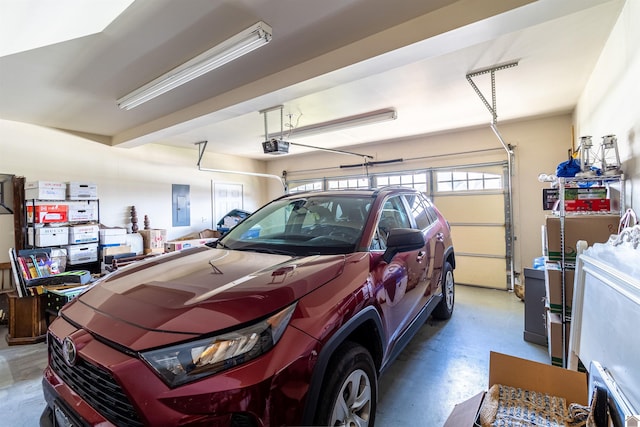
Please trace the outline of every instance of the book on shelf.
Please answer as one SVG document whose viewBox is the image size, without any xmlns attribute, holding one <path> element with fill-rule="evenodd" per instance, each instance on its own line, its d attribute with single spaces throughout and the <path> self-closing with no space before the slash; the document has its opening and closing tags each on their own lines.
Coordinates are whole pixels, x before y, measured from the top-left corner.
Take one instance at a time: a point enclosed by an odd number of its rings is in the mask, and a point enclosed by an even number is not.
<svg viewBox="0 0 640 427">
<path fill-rule="evenodd" d="M 43 248 L 17 251 L 10 247 L 9 254 L 16 291 L 19 297 L 34 296 L 41 294 L 44 286 L 68 283 L 86 284 L 91 281 L 91 275 L 89 271 L 83 270 L 62 272 L 56 256 L 51 256 L 51 248 Z"/>
<path fill-rule="evenodd" d="M 14 248 L 9 248 L 9 256 L 13 274 L 14 278 L 14 282 L 18 296 L 21 297 L 28 296 L 29 294 L 26 288 L 26 280 L 27 280 L 24 268 L 21 264 L 17 255 Z"/>
</svg>

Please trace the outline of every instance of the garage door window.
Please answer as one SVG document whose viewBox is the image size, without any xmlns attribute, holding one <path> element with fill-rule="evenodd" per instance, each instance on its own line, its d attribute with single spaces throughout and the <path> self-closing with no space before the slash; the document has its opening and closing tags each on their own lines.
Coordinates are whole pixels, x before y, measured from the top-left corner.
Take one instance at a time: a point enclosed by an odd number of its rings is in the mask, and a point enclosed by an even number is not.
<svg viewBox="0 0 640 427">
<path fill-rule="evenodd" d="M 427 171 L 421 171 L 416 173 L 385 175 L 378 175 L 374 176 L 374 187 L 395 186 L 404 186 L 413 188 L 426 193 L 427 191 Z"/>
<path fill-rule="evenodd" d="M 312 181 L 314 182 L 309 182 L 303 183 L 293 186 L 289 188 L 289 193 L 294 193 L 308 191 L 315 191 L 322 190 L 323 188 L 323 182 L 321 181 Z"/>
<path fill-rule="evenodd" d="M 438 171 L 436 175 L 437 187 L 437 192 L 475 191 L 490 190 L 497 190 L 502 189 L 502 179 L 501 175 L 488 173 L 478 172 L 450 171 Z"/>
<path fill-rule="evenodd" d="M 356 189 L 360 188 L 365 189 L 369 188 L 370 185 L 368 177 L 353 177 L 351 178 L 339 179 L 327 180 L 327 187 L 329 190 L 344 189 Z"/>
</svg>

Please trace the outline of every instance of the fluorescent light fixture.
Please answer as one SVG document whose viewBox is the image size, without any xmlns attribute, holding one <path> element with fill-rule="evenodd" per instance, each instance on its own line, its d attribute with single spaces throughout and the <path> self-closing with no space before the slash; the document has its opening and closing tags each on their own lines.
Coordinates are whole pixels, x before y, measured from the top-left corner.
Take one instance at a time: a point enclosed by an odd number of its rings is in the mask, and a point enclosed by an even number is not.
<svg viewBox="0 0 640 427">
<path fill-rule="evenodd" d="M 373 124 L 396 119 L 397 115 L 395 108 L 387 108 L 378 110 L 319 123 L 291 129 L 285 137 L 288 139 L 293 139 L 306 137 L 319 134 L 337 131 L 370 124 Z M 280 135 L 274 134 L 268 136 L 277 138 Z"/>
<path fill-rule="evenodd" d="M 240 57 L 268 43 L 272 37 L 272 28 L 263 22 L 259 22 L 207 51 L 199 55 L 125 96 L 117 100 L 117 104 L 121 109 L 129 110 L 219 67 Z"/>
</svg>

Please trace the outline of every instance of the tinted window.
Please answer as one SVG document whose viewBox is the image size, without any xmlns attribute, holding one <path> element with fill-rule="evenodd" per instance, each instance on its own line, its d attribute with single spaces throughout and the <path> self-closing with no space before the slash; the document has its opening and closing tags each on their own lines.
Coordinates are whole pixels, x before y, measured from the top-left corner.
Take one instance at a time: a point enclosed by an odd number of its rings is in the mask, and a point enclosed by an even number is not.
<svg viewBox="0 0 640 427">
<path fill-rule="evenodd" d="M 427 206 L 424 202 L 423 198 L 418 194 L 412 194 L 404 196 L 406 199 L 410 207 L 411 213 L 415 220 L 418 229 L 424 229 L 428 227 L 433 221 L 428 213 Z"/>
<path fill-rule="evenodd" d="M 370 249 L 377 250 L 382 250 L 386 249 L 386 239 L 391 229 L 396 228 L 412 228 L 410 220 L 400 196 L 395 196 L 388 199 L 384 205 L 376 228 L 376 232 Z"/>
</svg>

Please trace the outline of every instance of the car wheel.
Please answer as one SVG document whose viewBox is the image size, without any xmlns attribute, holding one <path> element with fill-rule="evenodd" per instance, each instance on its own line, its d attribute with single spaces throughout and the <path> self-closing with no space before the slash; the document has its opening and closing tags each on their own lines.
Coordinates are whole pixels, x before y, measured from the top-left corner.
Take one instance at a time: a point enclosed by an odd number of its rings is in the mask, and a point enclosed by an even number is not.
<svg viewBox="0 0 640 427">
<path fill-rule="evenodd" d="M 453 312 L 455 300 L 455 285 L 452 266 L 449 262 L 445 262 L 443 267 L 442 282 L 442 299 L 433 311 L 433 315 L 435 318 L 444 320 L 450 318 Z"/>
<path fill-rule="evenodd" d="M 339 426 L 358 427 L 373 426 L 374 422 L 377 396 L 377 383 L 376 372 L 372 357 L 364 347 L 352 342 L 345 342 L 336 352 L 328 368 L 321 394 L 322 398 L 315 418 L 315 424 L 325 426 Z"/>
</svg>

